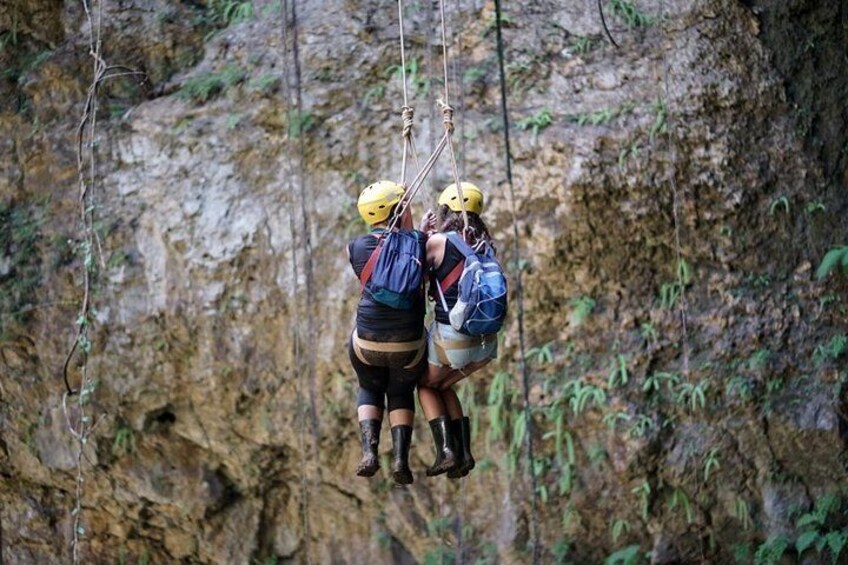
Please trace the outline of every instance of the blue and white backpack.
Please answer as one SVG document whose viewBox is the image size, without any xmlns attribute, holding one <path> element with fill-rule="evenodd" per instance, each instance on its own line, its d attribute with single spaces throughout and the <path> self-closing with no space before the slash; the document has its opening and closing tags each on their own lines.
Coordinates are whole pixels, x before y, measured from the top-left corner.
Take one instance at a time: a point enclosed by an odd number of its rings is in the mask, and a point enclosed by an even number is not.
<svg viewBox="0 0 848 565">
<path fill-rule="evenodd" d="M 492 248 L 487 243 L 482 252 L 477 252 L 457 234 L 452 232 L 447 234 L 449 241 L 465 256 L 465 261 L 460 263 L 437 285 L 443 308 L 448 312 L 451 325 L 458 332 L 474 336 L 479 336 L 497 333 L 502 326 L 507 312 L 507 281 L 502 269 L 495 256 Z M 443 292 L 458 280 L 459 281 L 457 303 L 449 310 Z"/>
</svg>

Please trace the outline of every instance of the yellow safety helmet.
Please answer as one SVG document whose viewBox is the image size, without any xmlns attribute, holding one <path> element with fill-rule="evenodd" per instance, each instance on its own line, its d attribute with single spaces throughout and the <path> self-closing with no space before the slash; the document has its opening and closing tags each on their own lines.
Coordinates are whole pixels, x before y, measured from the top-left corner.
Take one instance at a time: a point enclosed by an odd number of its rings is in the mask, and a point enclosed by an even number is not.
<svg viewBox="0 0 848 565">
<path fill-rule="evenodd" d="M 400 201 L 404 193 L 404 188 L 399 184 L 392 181 L 384 180 L 380 180 L 366 187 L 361 193 L 358 199 L 358 209 L 361 216 L 367 224 L 372 225 L 384 221 L 389 217 L 392 207 Z"/>
<path fill-rule="evenodd" d="M 467 212 L 478 214 L 482 214 L 484 199 L 483 191 L 474 184 L 466 182 L 461 182 L 462 194 Z M 461 212 L 462 208 L 456 186 L 456 183 L 452 183 L 443 190 L 438 200 L 438 206 L 447 205 L 453 212 Z"/>
</svg>

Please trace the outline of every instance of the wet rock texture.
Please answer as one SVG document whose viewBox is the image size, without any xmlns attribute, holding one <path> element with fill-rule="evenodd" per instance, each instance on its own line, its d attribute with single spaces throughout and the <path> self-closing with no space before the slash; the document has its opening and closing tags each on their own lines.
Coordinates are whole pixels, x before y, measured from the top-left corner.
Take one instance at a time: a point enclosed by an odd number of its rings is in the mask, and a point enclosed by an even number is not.
<svg viewBox="0 0 848 565">
<path fill-rule="evenodd" d="M 461 173 L 489 191 L 487 216 L 511 273 L 524 269 L 539 534 L 543 561 L 596 562 L 628 546 L 657 563 L 724 562 L 756 552 L 768 539 L 787 541 L 786 560 L 802 561 L 794 548 L 797 516 L 845 485 L 845 282 L 836 276 L 817 282 L 814 271 L 827 249 L 846 242 L 845 8 L 835 3 L 710 0 L 635 0 L 633 13 L 615 1 L 605 7 L 619 50 L 603 39 L 594 3 L 506 2 L 504 21 L 521 261 L 516 260 L 504 167 L 492 2 L 448 2 L 453 97 Z M 412 457 L 416 483 L 407 489 L 392 488 L 384 469 L 371 481 L 352 476 L 356 463 L 355 385 L 345 348 L 359 289 L 340 249 L 361 228 L 354 201 L 366 181 L 400 175 L 397 11 L 392 2 L 296 2 L 302 113 L 291 113 L 296 72 L 289 48 L 294 35 L 278 2 L 172 2 L 142 0 L 103 3 L 103 53 L 108 62 L 147 73 L 106 82 L 100 90 L 95 224 L 103 247 L 92 294 L 96 309 L 88 371 L 97 381 L 92 413 L 101 420 L 85 452 L 81 550 L 84 562 L 195 563 L 528 561 L 533 540 L 532 486 L 524 455 L 517 320 L 510 318 L 499 363 L 472 378 L 461 394 L 473 420 L 478 468 L 461 483 L 423 477 L 431 452 L 425 423 L 416 424 Z M 81 3 L 4 0 L 0 2 L 0 220 L 0 562 L 68 563 L 78 455 L 62 410 L 61 366 L 73 335 L 81 289 L 75 135 L 89 81 L 88 28 Z M 435 4 L 413 1 L 405 10 L 418 144 L 424 152 L 441 133 L 441 61 Z M 419 213 L 452 177 L 444 158 L 416 204 Z M 79 380 L 79 356 L 69 374 Z"/>
</svg>

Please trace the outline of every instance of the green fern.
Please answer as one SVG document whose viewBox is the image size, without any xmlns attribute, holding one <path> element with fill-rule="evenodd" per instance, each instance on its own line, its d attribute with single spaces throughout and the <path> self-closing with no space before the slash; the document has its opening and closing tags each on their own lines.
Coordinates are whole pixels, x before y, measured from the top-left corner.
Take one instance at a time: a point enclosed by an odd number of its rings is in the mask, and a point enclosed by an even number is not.
<svg viewBox="0 0 848 565">
<path fill-rule="evenodd" d="M 822 280 L 831 272 L 841 266 L 843 274 L 848 274 L 848 245 L 833 249 L 826 254 L 816 272 L 817 280 Z"/>
</svg>

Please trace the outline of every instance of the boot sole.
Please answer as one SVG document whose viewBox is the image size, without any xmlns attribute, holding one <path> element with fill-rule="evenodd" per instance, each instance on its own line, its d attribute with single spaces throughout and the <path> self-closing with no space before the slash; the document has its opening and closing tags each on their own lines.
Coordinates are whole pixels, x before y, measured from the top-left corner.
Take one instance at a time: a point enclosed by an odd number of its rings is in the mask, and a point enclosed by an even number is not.
<svg viewBox="0 0 848 565">
<path fill-rule="evenodd" d="M 371 477 L 375 475 L 379 469 L 379 465 L 374 467 L 357 468 L 355 475 L 362 477 Z"/>
<path fill-rule="evenodd" d="M 413 483 L 413 477 L 411 471 L 405 472 L 393 472 L 392 476 L 395 483 L 399 485 L 408 485 Z"/>
<path fill-rule="evenodd" d="M 440 466 L 428 468 L 426 471 L 426 476 L 431 477 L 440 475 L 446 473 L 455 469 L 457 464 L 455 460 L 445 460 Z"/>
</svg>

